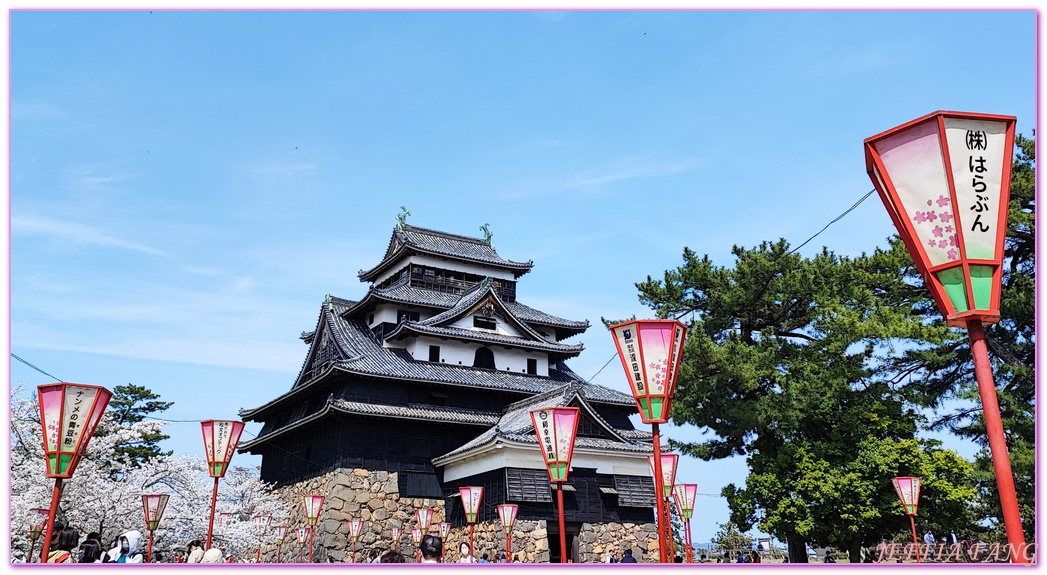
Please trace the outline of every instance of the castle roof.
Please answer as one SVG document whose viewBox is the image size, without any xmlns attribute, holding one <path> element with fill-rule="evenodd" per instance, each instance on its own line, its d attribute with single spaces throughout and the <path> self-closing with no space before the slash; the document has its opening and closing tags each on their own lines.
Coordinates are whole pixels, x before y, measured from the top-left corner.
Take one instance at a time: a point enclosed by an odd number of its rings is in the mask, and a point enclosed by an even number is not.
<svg viewBox="0 0 1047 575">
<path fill-rule="evenodd" d="M 631 396 L 609 388 L 581 381 L 580 377 L 561 362 L 550 366 L 548 377 L 491 369 L 415 360 L 405 349 L 385 348 L 363 321 L 347 319 L 343 316 L 351 301 L 331 297 L 322 307 L 314 334 L 327 330 L 336 348 L 331 360 L 321 373 L 310 376 L 308 369 L 319 348 L 319 337 L 311 336 L 310 350 L 292 390 L 260 406 L 241 410 L 239 415 L 246 420 L 256 420 L 263 417 L 274 408 L 315 388 L 335 372 L 359 376 L 401 380 L 513 392 L 526 395 L 539 394 L 557 389 L 569 383 L 577 383 L 588 401 L 614 405 L 634 407 L 636 402 Z"/>
<path fill-rule="evenodd" d="M 575 443 L 576 448 L 646 454 L 653 453 L 650 433 L 638 430 L 620 430 L 610 425 L 589 405 L 586 388 L 575 382 L 517 402 L 506 407 L 495 425 L 472 440 L 446 454 L 433 459 L 433 464 L 439 467 L 468 453 L 500 440 L 517 443 L 539 445 L 530 415 L 531 410 L 572 405 L 579 407 L 583 415 L 591 420 L 610 437 L 577 437 Z"/>
<path fill-rule="evenodd" d="M 433 230 L 405 224 L 394 229 L 388 248 L 381 262 L 369 270 L 361 270 L 357 276 L 364 281 L 373 281 L 379 276 L 405 257 L 415 254 L 426 255 L 479 265 L 483 267 L 499 269 L 511 272 L 518 277 L 528 272 L 533 266 L 533 261 L 519 262 L 505 259 L 498 255 L 490 241 Z"/>
</svg>

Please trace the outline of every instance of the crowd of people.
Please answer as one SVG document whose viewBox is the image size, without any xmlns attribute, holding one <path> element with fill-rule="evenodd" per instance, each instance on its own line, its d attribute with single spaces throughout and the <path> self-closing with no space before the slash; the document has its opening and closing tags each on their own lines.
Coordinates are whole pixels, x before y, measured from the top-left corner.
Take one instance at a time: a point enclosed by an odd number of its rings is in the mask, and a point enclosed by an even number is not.
<svg viewBox="0 0 1047 575">
<path fill-rule="evenodd" d="M 130 530 L 121 534 L 108 546 L 103 543 L 99 533 L 92 532 L 81 538 L 80 530 L 56 519 L 48 547 L 46 563 L 122 563 L 133 564 L 144 563 L 148 560 L 140 547 L 142 536 L 140 531 Z M 189 543 L 187 553 L 177 552 L 174 563 L 215 563 L 232 562 L 232 557 L 225 557 L 219 548 L 204 549 L 204 544 L 197 539 Z M 165 562 L 161 551 L 155 551 L 149 560 L 154 563 Z M 36 558 L 27 558 L 30 562 Z"/>
</svg>

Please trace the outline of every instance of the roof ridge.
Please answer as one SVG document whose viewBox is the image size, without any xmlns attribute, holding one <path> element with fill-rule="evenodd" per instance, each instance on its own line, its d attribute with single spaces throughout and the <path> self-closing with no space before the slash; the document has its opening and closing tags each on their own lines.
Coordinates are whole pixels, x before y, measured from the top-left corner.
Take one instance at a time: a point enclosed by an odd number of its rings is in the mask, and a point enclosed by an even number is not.
<svg viewBox="0 0 1047 575">
<path fill-rule="evenodd" d="M 402 231 L 419 231 L 417 232 L 449 239 L 455 239 L 467 241 L 479 245 L 491 245 L 490 242 L 486 241 L 481 238 L 476 238 L 442 231 L 408 224 L 404 224 Z"/>
</svg>

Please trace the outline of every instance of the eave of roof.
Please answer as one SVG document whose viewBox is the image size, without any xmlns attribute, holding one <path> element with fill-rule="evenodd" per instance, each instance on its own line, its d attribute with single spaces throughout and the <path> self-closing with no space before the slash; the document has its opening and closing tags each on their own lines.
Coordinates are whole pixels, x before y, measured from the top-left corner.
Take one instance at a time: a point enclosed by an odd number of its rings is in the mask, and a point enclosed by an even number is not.
<svg viewBox="0 0 1047 575">
<path fill-rule="evenodd" d="M 313 414 L 304 417 L 240 445 L 240 451 L 247 450 L 308 423 L 319 419 L 332 412 L 370 417 L 418 420 L 439 423 L 449 423 L 463 425 L 490 426 L 497 422 L 499 414 L 495 412 L 457 409 L 453 407 L 412 405 L 401 406 L 348 401 L 343 399 L 329 399 L 324 407 Z"/>
<path fill-rule="evenodd" d="M 357 276 L 363 281 L 371 281 L 394 264 L 412 253 L 416 253 L 465 262 L 487 267 L 512 271 L 515 277 L 525 274 L 533 268 L 533 262 L 518 262 L 501 258 L 488 241 L 404 224 L 402 228 L 395 228 L 385 255 L 380 263 L 368 270 L 361 270 Z M 441 243 L 427 242 L 422 238 L 437 238 Z"/>
</svg>

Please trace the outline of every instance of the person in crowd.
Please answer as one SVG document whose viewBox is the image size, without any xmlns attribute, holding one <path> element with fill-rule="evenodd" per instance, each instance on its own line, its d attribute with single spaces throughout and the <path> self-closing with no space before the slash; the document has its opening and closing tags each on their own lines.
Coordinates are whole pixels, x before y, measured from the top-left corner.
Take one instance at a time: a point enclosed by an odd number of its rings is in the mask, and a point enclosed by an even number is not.
<svg viewBox="0 0 1047 575">
<path fill-rule="evenodd" d="M 163 555 L 161 551 L 157 551 L 153 553 L 153 563 L 162 563 L 163 561 Z"/>
<path fill-rule="evenodd" d="M 203 542 L 199 540 L 193 540 L 188 545 L 188 554 L 187 563 L 200 563 L 204 553 Z"/>
<path fill-rule="evenodd" d="M 220 549 L 216 548 L 211 548 L 204 552 L 200 563 L 224 563 L 225 559 Z"/>
<path fill-rule="evenodd" d="M 746 560 L 743 552 L 739 551 L 736 558 L 735 562 L 738 563 L 746 563 Z"/>
<path fill-rule="evenodd" d="M 406 558 L 399 552 L 397 542 L 391 542 L 387 551 L 379 556 L 379 563 L 406 563 Z"/>
<path fill-rule="evenodd" d="M 77 548 L 79 541 L 79 532 L 75 527 L 67 526 L 62 529 L 57 538 L 53 536 L 51 540 L 56 542 L 50 548 L 47 559 L 47 563 L 77 563 L 76 559 L 73 555 L 73 550 Z"/>
<path fill-rule="evenodd" d="M 470 552 L 470 548 L 468 544 L 463 542 L 460 547 L 460 557 L 457 563 L 475 563 L 477 562 L 476 558 L 472 556 Z"/>
<path fill-rule="evenodd" d="M 751 550 L 749 556 L 748 563 L 761 563 L 761 558 L 759 554 L 756 550 Z"/>
<path fill-rule="evenodd" d="M 174 563 L 184 563 L 186 558 L 185 556 L 185 552 L 180 549 L 175 551 L 175 556 Z"/>
<path fill-rule="evenodd" d="M 502 552 L 499 556 L 498 563 L 507 563 L 508 561 L 505 552 Z"/>
<path fill-rule="evenodd" d="M 637 563 L 637 560 L 633 556 L 632 549 L 626 549 L 622 558 L 620 562 L 623 563 Z"/>
<path fill-rule="evenodd" d="M 118 563 L 143 563 L 144 559 L 138 548 L 141 538 L 141 533 L 136 530 L 130 530 L 121 535 L 117 539 L 117 543 L 113 548 L 108 551 L 109 562 Z"/>
<path fill-rule="evenodd" d="M 676 554 L 674 558 L 674 563 L 683 563 L 683 558 L 680 554 Z"/>
<path fill-rule="evenodd" d="M 700 556 L 700 562 L 703 563 L 704 563 L 708 561 L 708 558 L 706 554 L 704 553 L 703 552 Z"/>
<path fill-rule="evenodd" d="M 98 543 L 88 537 L 80 546 L 80 556 L 79 563 L 102 563 L 102 550 Z"/>
<path fill-rule="evenodd" d="M 422 556 L 422 563 L 440 563 L 440 559 L 443 549 L 442 541 L 437 537 L 427 533 L 422 539 L 419 546 Z"/>
<path fill-rule="evenodd" d="M 491 563 L 488 559 L 488 554 L 484 552 L 481 556 L 479 563 Z"/>
</svg>

